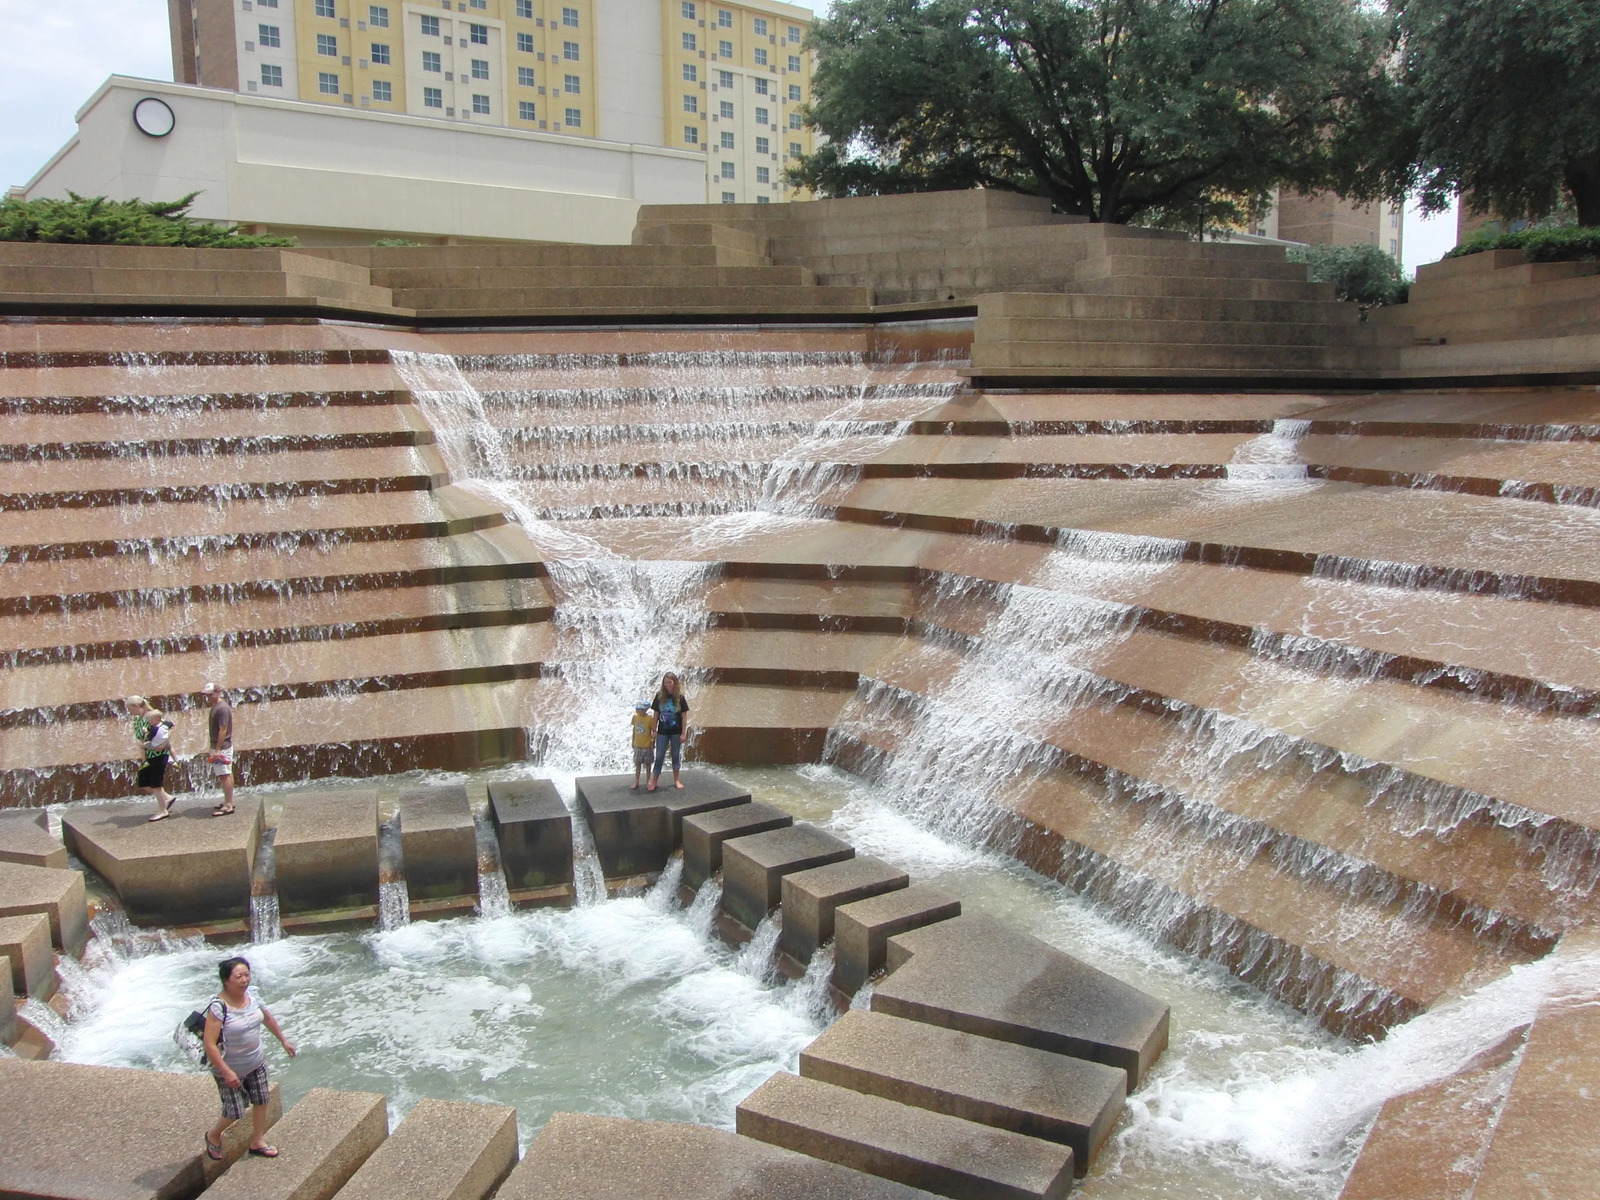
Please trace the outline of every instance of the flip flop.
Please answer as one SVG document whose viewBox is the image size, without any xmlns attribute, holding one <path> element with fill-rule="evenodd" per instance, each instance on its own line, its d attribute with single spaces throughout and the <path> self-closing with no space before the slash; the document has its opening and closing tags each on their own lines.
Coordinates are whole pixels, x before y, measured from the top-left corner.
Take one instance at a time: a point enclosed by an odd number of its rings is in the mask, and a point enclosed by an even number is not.
<svg viewBox="0 0 1600 1200">
<path fill-rule="evenodd" d="M 279 1156 L 278 1148 L 268 1145 L 260 1147 L 250 1147 L 247 1152 L 253 1156 L 265 1158 L 275 1158 Z"/>
<path fill-rule="evenodd" d="M 213 809 L 212 816 L 219 817 L 228 815 L 232 815 L 236 812 L 236 808 L 230 807 L 226 808 L 219 806 Z"/>
<path fill-rule="evenodd" d="M 150 816 L 147 820 L 152 823 L 166 819 L 171 816 L 171 809 L 169 807 L 154 815 Z"/>
<path fill-rule="evenodd" d="M 214 1161 L 221 1161 L 224 1156 L 224 1151 L 222 1145 L 213 1143 L 208 1135 L 204 1135 L 207 1157 Z"/>
</svg>

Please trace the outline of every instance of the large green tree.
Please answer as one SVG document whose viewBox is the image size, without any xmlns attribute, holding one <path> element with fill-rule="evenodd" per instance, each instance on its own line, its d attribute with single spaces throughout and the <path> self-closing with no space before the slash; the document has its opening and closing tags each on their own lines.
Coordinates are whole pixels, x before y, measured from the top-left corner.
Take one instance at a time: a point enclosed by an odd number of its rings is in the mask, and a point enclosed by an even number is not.
<svg viewBox="0 0 1600 1200">
<path fill-rule="evenodd" d="M 1386 184 L 1391 193 L 1420 186 L 1425 206 L 1438 211 L 1459 190 L 1477 206 L 1510 217 L 1539 217 L 1560 206 L 1564 189 L 1576 204 L 1580 225 L 1600 227 L 1600 3 L 1595 0 L 1402 0 L 1397 6 L 1403 49 L 1401 139 Z"/>
<path fill-rule="evenodd" d="M 1327 184 L 1340 156 L 1339 117 L 1382 77 L 1388 27 L 1386 17 L 1350 0 L 841 0 L 812 33 L 819 57 L 810 120 L 830 140 L 792 172 L 795 181 L 828 195 L 989 186 L 1045 196 L 1062 212 L 1113 223 L 1161 219 L 1183 224 L 1238 221 L 1259 208 L 1280 183 L 1306 190 Z"/>
</svg>

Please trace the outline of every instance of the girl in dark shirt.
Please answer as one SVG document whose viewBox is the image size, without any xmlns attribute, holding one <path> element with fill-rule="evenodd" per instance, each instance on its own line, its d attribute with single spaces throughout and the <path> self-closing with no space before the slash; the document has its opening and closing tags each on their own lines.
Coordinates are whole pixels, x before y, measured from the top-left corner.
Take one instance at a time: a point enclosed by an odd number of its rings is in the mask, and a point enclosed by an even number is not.
<svg viewBox="0 0 1600 1200">
<path fill-rule="evenodd" d="M 662 769 L 667 755 L 670 750 L 675 787 L 681 790 L 681 740 L 687 729 L 688 703 L 676 673 L 668 672 L 664 676 L 652 705 L 657 715 L 657 739 L 653 767 L 647 790 L 652 792 L 657 790 Z"/>
</svg>

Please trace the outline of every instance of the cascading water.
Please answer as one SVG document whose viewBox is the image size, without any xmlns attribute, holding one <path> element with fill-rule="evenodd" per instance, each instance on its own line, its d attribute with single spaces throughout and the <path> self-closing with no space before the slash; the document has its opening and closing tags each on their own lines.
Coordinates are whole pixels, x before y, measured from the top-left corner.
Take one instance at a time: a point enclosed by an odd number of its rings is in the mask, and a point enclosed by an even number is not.
<svg viewBox="0 0 1600 1200">
<path fill-rule="evenodd" d="M 389 820 L 379 824 L 379 887 L 378 926 L 380 930 L 392 931 L 409 923 L 410 917 L 408 889 L 403 876 L 403 858 L 400 815 L 396 812 Z"/>
</svg>

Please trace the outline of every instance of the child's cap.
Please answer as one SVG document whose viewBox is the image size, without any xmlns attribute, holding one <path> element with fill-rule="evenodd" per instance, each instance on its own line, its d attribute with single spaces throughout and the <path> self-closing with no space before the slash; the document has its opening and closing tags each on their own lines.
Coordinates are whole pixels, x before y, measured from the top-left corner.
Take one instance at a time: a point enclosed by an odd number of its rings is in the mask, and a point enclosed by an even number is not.
<svg viewBox="0 0 1600 1200">
<path fill-rule="evenodd" d="M 641 699 L 636 701 L 634 708 L 638 711 L 645 711 L 649 709 L 650 705 L 649 700 Z"/>
</svg>

